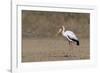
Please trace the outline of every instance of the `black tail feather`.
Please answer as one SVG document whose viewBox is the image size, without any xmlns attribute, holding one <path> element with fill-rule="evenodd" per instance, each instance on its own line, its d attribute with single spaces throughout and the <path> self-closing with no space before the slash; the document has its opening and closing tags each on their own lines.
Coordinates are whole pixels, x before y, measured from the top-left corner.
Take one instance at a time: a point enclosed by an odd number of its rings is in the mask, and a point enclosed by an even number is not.
<svg viewBox="0 0 100 73">
<path fill-rule="evenodd" d="M 76 41 L 78 46 L 79 46 L 79 41 L 78 40 Z"/>
<path fill-rule="evenodd" d="M 79 40 L 78 40 L 71 38 L 68 36 L 68 38 L 74 41 L 75 42 L 77 43 L 75 44 L 79 46 L 80 45 Z"/>
<path fill-rule="evenodd" d="M 79 46 L 80 45 L 79 40 L 72 39 L 72 40 L 77 43 L 75 44 Z"/>
</svg>

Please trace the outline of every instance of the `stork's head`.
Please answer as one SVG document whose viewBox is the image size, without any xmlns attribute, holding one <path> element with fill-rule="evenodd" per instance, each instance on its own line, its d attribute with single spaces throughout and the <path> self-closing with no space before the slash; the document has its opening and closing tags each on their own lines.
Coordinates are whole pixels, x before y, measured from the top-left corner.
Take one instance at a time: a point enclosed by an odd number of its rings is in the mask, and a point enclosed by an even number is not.
<svg viewBox="0 0 100 73">
<path fill-rule="evenodd" d="M 65 30 L 64 26 L 62 25 L 59 29 L 56 35 L 56 36 L 62 32 L 64 30 Z"/>
</svg>

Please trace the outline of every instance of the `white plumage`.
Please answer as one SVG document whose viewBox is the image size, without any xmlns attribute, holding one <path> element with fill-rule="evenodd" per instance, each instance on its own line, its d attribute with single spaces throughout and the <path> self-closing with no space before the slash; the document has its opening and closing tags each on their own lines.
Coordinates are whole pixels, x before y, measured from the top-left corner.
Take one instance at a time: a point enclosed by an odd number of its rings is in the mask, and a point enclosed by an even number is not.
<svg viewBox="0 0 100 73">
<path fill-rule="evenodd" d="M 71 31 L 66 31 L 62 34 L 65 38 L 66 36 L 68 40 L 69 39 L 71 42 L 72 40 L 68 38 L 68 36 L 73 39 L 79 40 L 78 39 L 75 34 Z"/>
<path fill-rule="evenodd" d="M 76 36 L 72 31 L 65 31 L 65 27 L 63 25 L 61 29 L 60 27 L 58 34 L 59 33 L 61 32 L 64 37 L 67 38 L 67 39 L 69 42 L 70 45 L 70 42 L 76 42 L 76 45 L 79 45 L 79 40 Z"/>
</svg>

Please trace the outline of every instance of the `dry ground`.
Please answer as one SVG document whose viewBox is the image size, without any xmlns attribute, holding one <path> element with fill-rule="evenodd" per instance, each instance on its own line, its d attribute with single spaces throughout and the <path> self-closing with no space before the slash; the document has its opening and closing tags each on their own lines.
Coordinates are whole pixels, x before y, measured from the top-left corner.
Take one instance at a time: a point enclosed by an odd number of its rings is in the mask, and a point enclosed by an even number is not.
<svg viewBox="0 0 100 73">
<path fill-rule="evenodd" d="M 62 38 L 58 39 L 60 38 L 56 39 L 45 38 L 43 39 L 35 38 L 33 39 L 23 39 L 22 44 L 23 48 L 22 46 L 22 62 L 31 62 L 46 61 L 51 61 L 66 60 L 78 60 L 83 59 L 81 60 L 88 59 L 89 59 L 90 55 L 90 53 L 89 40 L 87 39 L 80 39 L 80 46 L 75 46 L 74 44 L 73 48 L 69 46 L 67 41 L 64 39 Z"/>
</svg>

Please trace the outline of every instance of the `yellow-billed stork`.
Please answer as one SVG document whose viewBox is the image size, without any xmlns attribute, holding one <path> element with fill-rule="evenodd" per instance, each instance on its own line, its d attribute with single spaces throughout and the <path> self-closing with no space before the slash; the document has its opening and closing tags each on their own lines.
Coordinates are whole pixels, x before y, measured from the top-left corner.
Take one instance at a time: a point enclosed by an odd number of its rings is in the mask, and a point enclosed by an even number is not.
<svg viewBox="0 0 100 73">
<path fill-rule="evenodd" d="M 80 45 L 79 40 L 74 33 L 75 32 L 69 31 L 65 31 L 65 27 L 63 26 L 62 26 L 57 33 L 57 34 L 62 33 L 62 37 L 63 35 L 68 41 L 69 42 L 69 46 L 73 47 L 73 43 L 77 43 L 76 44 L 78 47 Z M 69 56 L 67 55 L 65 55 L 65 57 Z M 72 54 L 69 55 L 70 57 L 71 55 Z"/>
<path fill-rule="evenodd" d="M 66 39 L 67 37 L 68 42 L 69 40 L 69 45 L 74 42 L 75 42 L 78 47 L 79 45 L 79 40 L 74 33 L 75 32 L 69 31 L 65 31 L 65 27 L 63 26 L 62 26 L 57 33 L 57 34 L 62 33 L 62 37 L 63 35 Z"/>
</svg>

